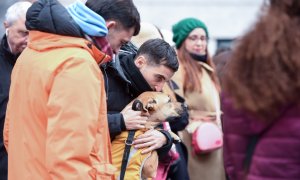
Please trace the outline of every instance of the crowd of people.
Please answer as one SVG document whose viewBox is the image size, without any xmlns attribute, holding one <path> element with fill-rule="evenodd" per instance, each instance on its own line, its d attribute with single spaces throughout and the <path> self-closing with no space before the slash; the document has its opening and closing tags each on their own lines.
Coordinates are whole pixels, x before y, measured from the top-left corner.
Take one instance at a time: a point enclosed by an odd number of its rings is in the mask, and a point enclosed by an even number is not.
<svg viewBox="0 0 300 180">
<path fill-rule="evenodd" d="M 214 56 L 208 51 L 209 29 L 203 21 L 195 17 L 186 17 L 178 21 L 171 27 L 173 45 L 168 42 L 163 33 L 155 24 L 141 21 L 139 12 L 132 0 L 97 0 L 77 1 L 65 8 L 58 0 L 38 0 L 34 2 L 23 1 L 12 4 L 7 10 L 4 23 L 5 30 L 0 47 L 0 154 L 0 179 L 92 179 L 111 180 L 115 179 L 196 180 L 300 180 L 300 125 L 299 96 L 300 84 L 298 66 L 300 69 L 300 34 L 297 30 L 300 26 L 300 0 L 266 0 L 261 15 L 252 28 L 235 42 L 235 46 L 218 53 Z M 142 94 L 149 91 L 166 93 L 170 101 L 181 104 L 179 115 L 168 117 L 163 113 L 165 121 L 154 128 L 147 128 L 146 124 L 155 110 L 154 105 L 140 109 L 133 108 L 133 101 Z M 158 103 L 152 99 L 150 103 Z M 143 130 L 141 135 L 137 130 Z"/>
</svg>

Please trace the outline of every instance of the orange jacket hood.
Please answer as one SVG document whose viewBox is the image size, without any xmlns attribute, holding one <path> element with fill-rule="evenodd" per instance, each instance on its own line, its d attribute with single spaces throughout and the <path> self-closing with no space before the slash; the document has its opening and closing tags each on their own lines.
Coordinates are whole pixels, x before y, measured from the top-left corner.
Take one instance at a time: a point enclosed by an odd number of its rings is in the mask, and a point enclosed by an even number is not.
<svg viewBox="0 0 300 180">
<path fill-rule="evenodd" d="M 33 31 L 29 33 L 29 40 L 28 47 L 34 50 L 41 52 L 47 51 L 52 49 L 63 48 L 73 47 L 82 48 L 88 51 L 94 58 L 98 64 L 102 64 L 107 62 L 111 60 L 111 57 L 99 50 L 94 44 L 87 40 L 82 38 L 75 37 L 65 36 L 37 31 Z"/>
</svg>

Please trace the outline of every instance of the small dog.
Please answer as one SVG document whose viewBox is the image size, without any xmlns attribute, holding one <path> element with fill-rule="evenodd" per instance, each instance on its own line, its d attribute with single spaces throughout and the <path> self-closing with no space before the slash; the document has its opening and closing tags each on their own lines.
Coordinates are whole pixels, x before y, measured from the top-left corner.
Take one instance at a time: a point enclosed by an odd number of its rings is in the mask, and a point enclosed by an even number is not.
<svg viewBox="0 0 300 180">
<path fill-rule="evenodd" d="M 170 117 L 179 117 L 183 110 L 181 103 L 176 102 L 172 102 L 170 96 L 164 93 L 158 92 L 144 92 L 134 100 L 130 104 L 134 110 L 141 111 L 149 117 L 143 130 L 137 130 L 135 133 L 135 138 L 150 129 L 156 128 L 160 124 L 165 121 Z M 156 150 L 148 154 L 144 155 L 141 154 L 142 149 L 136 149 L 131 147 L 130 153 L 131 157 L 128 161 L 124 180 L 125 179 L 138 179 L 155 178 L 158 165 L 158 156 Z M 118 171 L 115 177 L 118 179 L 121 167 L 125 144 L 128 135 L 128 131 L 123 131 L 120 135 L 116 137 L 112 143 L 112 148 L 113 164 L 117 167 Z M 170 132 L 170 133 L 174 140 L 180 141 L 180 138 L 174 133 Z M 137 168 L 140 172 L 129 172 L 136 170 Z"/>
</svg>

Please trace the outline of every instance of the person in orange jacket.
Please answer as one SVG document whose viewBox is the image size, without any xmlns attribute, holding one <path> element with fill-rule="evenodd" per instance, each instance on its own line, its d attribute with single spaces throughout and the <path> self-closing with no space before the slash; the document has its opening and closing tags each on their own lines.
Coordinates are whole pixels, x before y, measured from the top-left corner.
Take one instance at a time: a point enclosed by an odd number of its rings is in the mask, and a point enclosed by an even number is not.
<svg viewBox="0 0 300 180">
<path fill-rule="evenodd" d="M 19 57 L 12 73 L 10 93 L 4 130 L 4 138 L 5 146 L 8 152 L 8 179 L 85 179 L 91 179 L 112 180 L 115 169 L 111 164 L 111 148 L 106 113 L 106 96 L 104 88 L 103 76 L 99 68 L 99 64 L 109 61 L 113 52 L 117 52 L 122 43 L 128 40 L 139 32 L 140 24 L 139 14 L 134 4 L 127 0 L 116 1 L 112 0 L 88 0 L 85 5 L 79 1 L 73 4 L 67 10 L 56 0 L 38 0 L 30 7 L 27 13 L 26 26 L 29 31 L 29 39 L 28 46 Z M 107 36 L 108 28 L 119 36 Z M 131 24 L 121 21 L 125 16 Z"/>
</svg>

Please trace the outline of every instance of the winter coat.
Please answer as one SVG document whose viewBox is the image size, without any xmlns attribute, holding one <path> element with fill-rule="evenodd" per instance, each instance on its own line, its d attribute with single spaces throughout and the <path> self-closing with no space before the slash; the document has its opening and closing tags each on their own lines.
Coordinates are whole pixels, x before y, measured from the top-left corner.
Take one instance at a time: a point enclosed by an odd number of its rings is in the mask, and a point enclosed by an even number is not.
<svg viewBox="0 0 300 180">
<path fill-rule="evenodd" d="M 111 147 L 106 114 L 106 99 L 103 78 L 98 66 L 106 56 L 91 43 L 81 37 L 81 31 L 68 14 L 64 7 L 56 1 L 38 1 L 28 10 L 26 25 L 30 30 L 28 46 L 19 57 L 12 73 L 11 86 L 4 131 L 5 146 L 8 152 L 8 179 L 26 179 L 30 180 L 47 179 L 95 179 L 112 180 L 115 168 L 111 164 Z"/>
<path fill-rule="evenodd" d="M 180 88 L 174 91 L 183 97 L 184 97 L 189 110 L 189 124 L 193 123 L 192 118 L 196 117 L 201 112 L 216 112 L 216 102 L 219 106 L 219 98 L 214 97 L 218 92 L 212 80 L 208 74 L 214 70 L 210 66 L 204 63 L 200 62 L 202 68 L 201 83 L 202 91 L 201 93 L 197 92 L 183 92 L 183 79 L 184 69 L 180 63 L 179 69 L 174 75 L 173 79 Z M 189 175 L 191 180 L 224 180 L 225 176 L 223 164 L 222 149 L 216 150 L 207 154 L 197 155 L 193 153 L 192 144 L 192 137 L 190 133 L 186 129 L 183 131 L 181 131 L 181 137 L 183 142 L 187 148 L 188 152 L 188 167 Z M 217 122 L 218 125 L 221 126 L 221 122 Z"/>
<path fill-rule="evenodd" d="M 291 104 L 282 109 L 284 110 L 277 110 L 281 113 L 277 118 L 272 120 L 270 118 L 269 122 L 262 120 L 244 111 L 235 109 L 229 97 L 224 95 L 222 98 L 222 108 L 224 113 L 223 117 L 224 135 L 224 162 L 227 174 L 229 175 L 230 180 L 239 180 L 243 179 L 248 180 L 300 180 L 300 105 Z M 250 141 L 254 136 L 258 137 L 252 156 L 247 177 L 244 169 L 244 165 L 249 147 Z"/>
<path fill-rule="evenodd" d="M 6 35 L 4 35 L 1 41 L 0 50 L 0 131 L 3 132 L 3 128 L 5 119 L 6 110 L 9 94 L 9 90 L 11 78 L 11 73 L 14 65 L 18 56 L 14 55 L 10 52 L 8 44 Z M 0 179 L 7 179 L 7 165 L 8 167 L 7 160 L 7 154 L 3 141 L 3 133 L 0 133 Z"/>
</svg>

